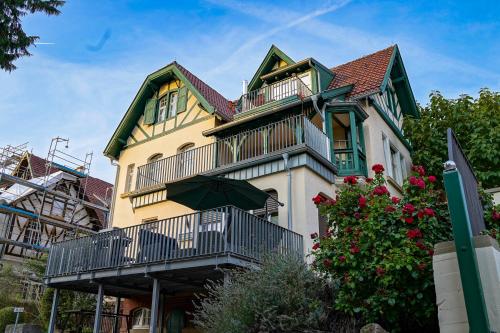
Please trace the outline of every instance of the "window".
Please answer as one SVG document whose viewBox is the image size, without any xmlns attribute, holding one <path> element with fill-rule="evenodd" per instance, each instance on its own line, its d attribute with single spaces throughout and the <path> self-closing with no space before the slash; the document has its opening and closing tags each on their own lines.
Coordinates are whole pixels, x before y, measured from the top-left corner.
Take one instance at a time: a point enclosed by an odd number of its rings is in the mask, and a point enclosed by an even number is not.
<svg viewBox="0 0 500 333">
<path fill-rule="evenodd" d="M 169 100 L 168 117 L 171 118 L 176 116 L 177 108 L 178 93 L 176 92 L 172 92 L 168 95 L 170 95 Z"/>
<path fill-rule="evenodd" d="M 134 172 L 135 164 L 131 164 L 127 166 L 126 176 L 125 185 L 125 192 L 130 192 L 132 189 L 132 184 Z"/>
<path fill-rule="evenodd" d="M 146 308 L 139 308 L 133 312 L 132 319 L 132 328 L 134 329 L 149 328 L 151 317 L 151 313 L 150 309 Z"/>
<path fill-rule="evenodd" d="M 29 221 L 24 234 L 23 243 L 35 244 L 39 244 L 40 241 L 41 227 L 38 222 L 33 221 Z"/>
<path fill-rule="evenodd" d="M 167 95 L 162 98 L 161 98 L 159 102 L 159 106 L 157 122 L 162 122 L 166 120 L 167 113 L 168 99 L 168 95 Z"/>
<path fill-rule="evenodd" d="M 187 143 L 178 148 L 178 171 L 179 177 L 186 177 L 194 174 L 194 169 L 193 171 L 194 163 L 194 143 Z"/>
<path fill-rule="evenodd" d="M 394 147 L 386 136 L 382 134 L 383 145 L 384 151 L 385 165 L 388 176 L 395 180 L 397 184 L 402 185 L 404 180 L 407 176 L 406 163 L 404 158 L 398 150 Z"/>
<path fill-rule="evenodd" d="M 147 159 L 147 162 L 150 163 L 157 161 L 163 157 L 163 154 L 159 153 L 155 153 L 157 154 L 154 154 Z"/>
</svg>

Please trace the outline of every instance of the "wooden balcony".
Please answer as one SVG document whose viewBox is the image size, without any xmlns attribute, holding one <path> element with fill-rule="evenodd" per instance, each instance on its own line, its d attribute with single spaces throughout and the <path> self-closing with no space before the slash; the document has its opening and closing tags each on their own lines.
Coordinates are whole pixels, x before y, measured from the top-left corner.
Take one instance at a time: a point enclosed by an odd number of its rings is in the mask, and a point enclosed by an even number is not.
<svg viewBox="0 0 500 333">
<path fill-rule="evenodd" d="M 215 274 L 214 267 L 243 267 L 260 262 L 263 255 L 273 252 L 303 256 L 303 241 L 301 235 L 260 218 L 233 206 L 227 206 L 189 214 L 158 221 L 100 233 L 99 234 L 52 244 L 50 251 L 44 280 L 50 286 L 90 292 L 95 292 L 96 285 L 88 282 L 98 280 L 109 285 L 108 289 L 109 295 L 128 295 L 140 293 L 145 275 L 164 276 L 170 284 L 181 284 L 172 277 L 198 285 L 203 284 L 205 279 L 210 278 Z M 136 285 L 131 283 L 136 280 Z"/>
<path fill-rule="evenodd" d="M 335 161 L 338 171 L 339 176 L 356 175 L 360 175 L 367 176 L 366 161 L 366 157 L 362 148 L 362 145 L 358 143 L 357 147 L 357 162 L 350 140 L 334 140 L 334 149 Z"/>
<path fill-rule="evenodd" d="M 246 131 L 218 140 L 213 143 L 199 147 L 140 166 L 137 173 L 135 192 L 138 192 L 180 179 L 198 174 L 213 173 L 241 162 L 280 153 L 304 145 L 313 150 L 323 157 L 329 160 L 330 148 L 330 139 L 305 116 L 300 115 L 287 118 L 252 130 Z"/>
<path fill-rule="evenodd" d="M 236 109 L 236 114 L 237 116 L 256 109 L 268 109 L 273 107 L 286 105 L 303 99 L 312 95 L 311 89 L 297 77 L 291 77 L 268 85 L 256 90 L 251 91 L 241 96 Z"/>
</svg>

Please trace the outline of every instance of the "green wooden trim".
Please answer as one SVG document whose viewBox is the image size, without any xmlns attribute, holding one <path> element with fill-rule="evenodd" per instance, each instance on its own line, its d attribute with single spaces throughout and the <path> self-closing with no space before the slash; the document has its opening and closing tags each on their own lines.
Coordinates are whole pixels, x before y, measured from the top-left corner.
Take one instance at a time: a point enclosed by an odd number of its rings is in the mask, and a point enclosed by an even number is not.
<svg viewBox="0 0 500 333">
<path fill-rule="evenodd" d="M 462 284 L 470 332 L 477 332 L 486 333 L 490 332 L 490 327 L 478 265 L 474 243 L 471 230 L 470 222 L 461 175 L 457 169 L 444 171 L 443 176 L 446 193 L 448 200 L 448 206 L 452 223 L 454 239 Z"/>
<path fill-rule="evenodd" d="M 321 95 L 325 100 L 328 99 L 334 98 L 339 96 L 344 95 L 353 90 L 354 84 L 350 84 L 345 86 L 333 89 L 327 90 L 322 92 Z"/>
<path fill-rule="evenodd" d="M 168 130 L 154 136 L 155 137 L 150 137 L 144 140 L 128 145 L 123 148 L 124 149 L 130 148 L 150 141 L 158 138 L 172 133 L 176 131 L 187 127 L 194 124 L 210 119 L 213 115 L 207 115 L 207 116 L 194 120 L 186 124 L 178 126 L 178 127 Z"/>
<path fill-rule="evenodd" d="M 275 58 L 279 58 L 286 62 L 289 65 L 293 64 L 296 62 L 292 59 L 273 44 L 251 80 L 248 86 L 248 91 L 254 90 L 262 84 L 262 80 L 260 78 L 268 68 L 269 64 L 271 60 L 275 60 Z"/>
<path fill-rule="evenodd" d="M 300 98 L 296 95 L 292 95 L 282 99 L 270 102 L 247 111 L 235 115 L 234 118 L 237 119 L 245 117 L 245 118 L 251 115 L 275 108 L 279 107 L 295 102 L 300 101 Z"/>
<path fill-rule="evenodd" d="M 386 88 L 388 84 L 389 78 L 390 80 L 392 70 L 398 51 L 397 47 L 395 46 L 394 45 L 393 50 L 390 60 L 385 72 L 383 80 L 380 87 L 380 91 L 385 91 Z"/>
<path fill-rule="evenodd" d="M 372 104 L 378 113 L 384 120 L 389 126 L 393 132 L 400 140 L 411 153 L 412 149 L 412 148 L 410 144 L 406 139 L 400 129 L 394 123 L 386 114 L 382 109 L 382 108 L 375 100 L 371 99 Z"/>
<path fill-rule="evenodd" d="M 359 157 L 358 147 L 357 142 L 357 133 L 356 118 L 355 114 L 352 110 L 349 114 L 351 139 L 351 144 L 353 152 L 354 168 L 356 170 L 360 170 Z"/>
<path fill-rule="evenodd" d="M 146 137 L 146 138 L 150 138 L 151 137 L 138 123 L 136 126 Z"/>
<path fill-rule="evenodd" d="M 313 94 L 317 94 L 319 92 L 318 85 L 318 71 L 316 68 L 312 68 L 310 72 L 311 78 L 311 90 Z"/>
</svg>

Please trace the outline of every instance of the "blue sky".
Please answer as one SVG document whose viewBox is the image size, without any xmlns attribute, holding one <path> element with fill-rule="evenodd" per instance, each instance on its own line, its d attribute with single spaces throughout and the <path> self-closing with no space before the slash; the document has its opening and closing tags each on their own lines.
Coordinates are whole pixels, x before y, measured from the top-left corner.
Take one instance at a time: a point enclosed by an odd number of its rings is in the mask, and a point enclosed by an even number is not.
<svg viewBox="0 0 500 333">
<path fill-rule="evenodd" d="M 103 149 L 147 74 L 175 59 L 228 98 L 238 98 L 242 79 L 250 79 L 272 43 L 295 59 L 313 57 L 330 67 L 373 52 L 395 43 L 399 45 L 416 99 L 420 104 L 427 104 L 429 91 L 438 90 L 450 98 L 465 93 L 475 96 L 481 87 L 500 89 L 500 23 L 498 19 L 500 1 L 369 1 L 343 0 L 322 2 L 310 1 L 247 1 L 241 0 L 163 1 L 69 0 L 58 17 L 38 15 L 25 17 L 24 26 L 29 33 L 39 35 L 41 44 L 32 49 L 33 56 L 16 62 L 19 68 L 11 73 L 0 72 L 0 146 L 29 141 L 35 153 L 45 156 L 52 136 L 70 137 L 70 152 L 80 156 L 89 151 L 94 151 L 93 175 L 113 182 L 115 169 L 102 154 Z"/>
</svg>

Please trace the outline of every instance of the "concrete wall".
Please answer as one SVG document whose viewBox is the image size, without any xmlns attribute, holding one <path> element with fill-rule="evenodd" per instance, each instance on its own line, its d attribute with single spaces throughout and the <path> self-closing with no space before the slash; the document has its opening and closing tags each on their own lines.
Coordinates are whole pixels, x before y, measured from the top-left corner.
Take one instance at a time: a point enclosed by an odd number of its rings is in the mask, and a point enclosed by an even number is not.
<svg viewBox="0 0 500 333">
<path fill-rule="evenodd" d="M 434 277 L 436 293 L 436 301 L 438 308 L 438 314 L 440 329 L 440 333 L 469 333 L 469 328 L 462 287 L 457 259 L 453 241 L 436 244 L 433 260 Z M 476 252 L 490 324 L 491 331 L 500 332 L 500 249 L 498 243 L 492 238 L 488 236 L 475 236 Z"/>
</svg>

